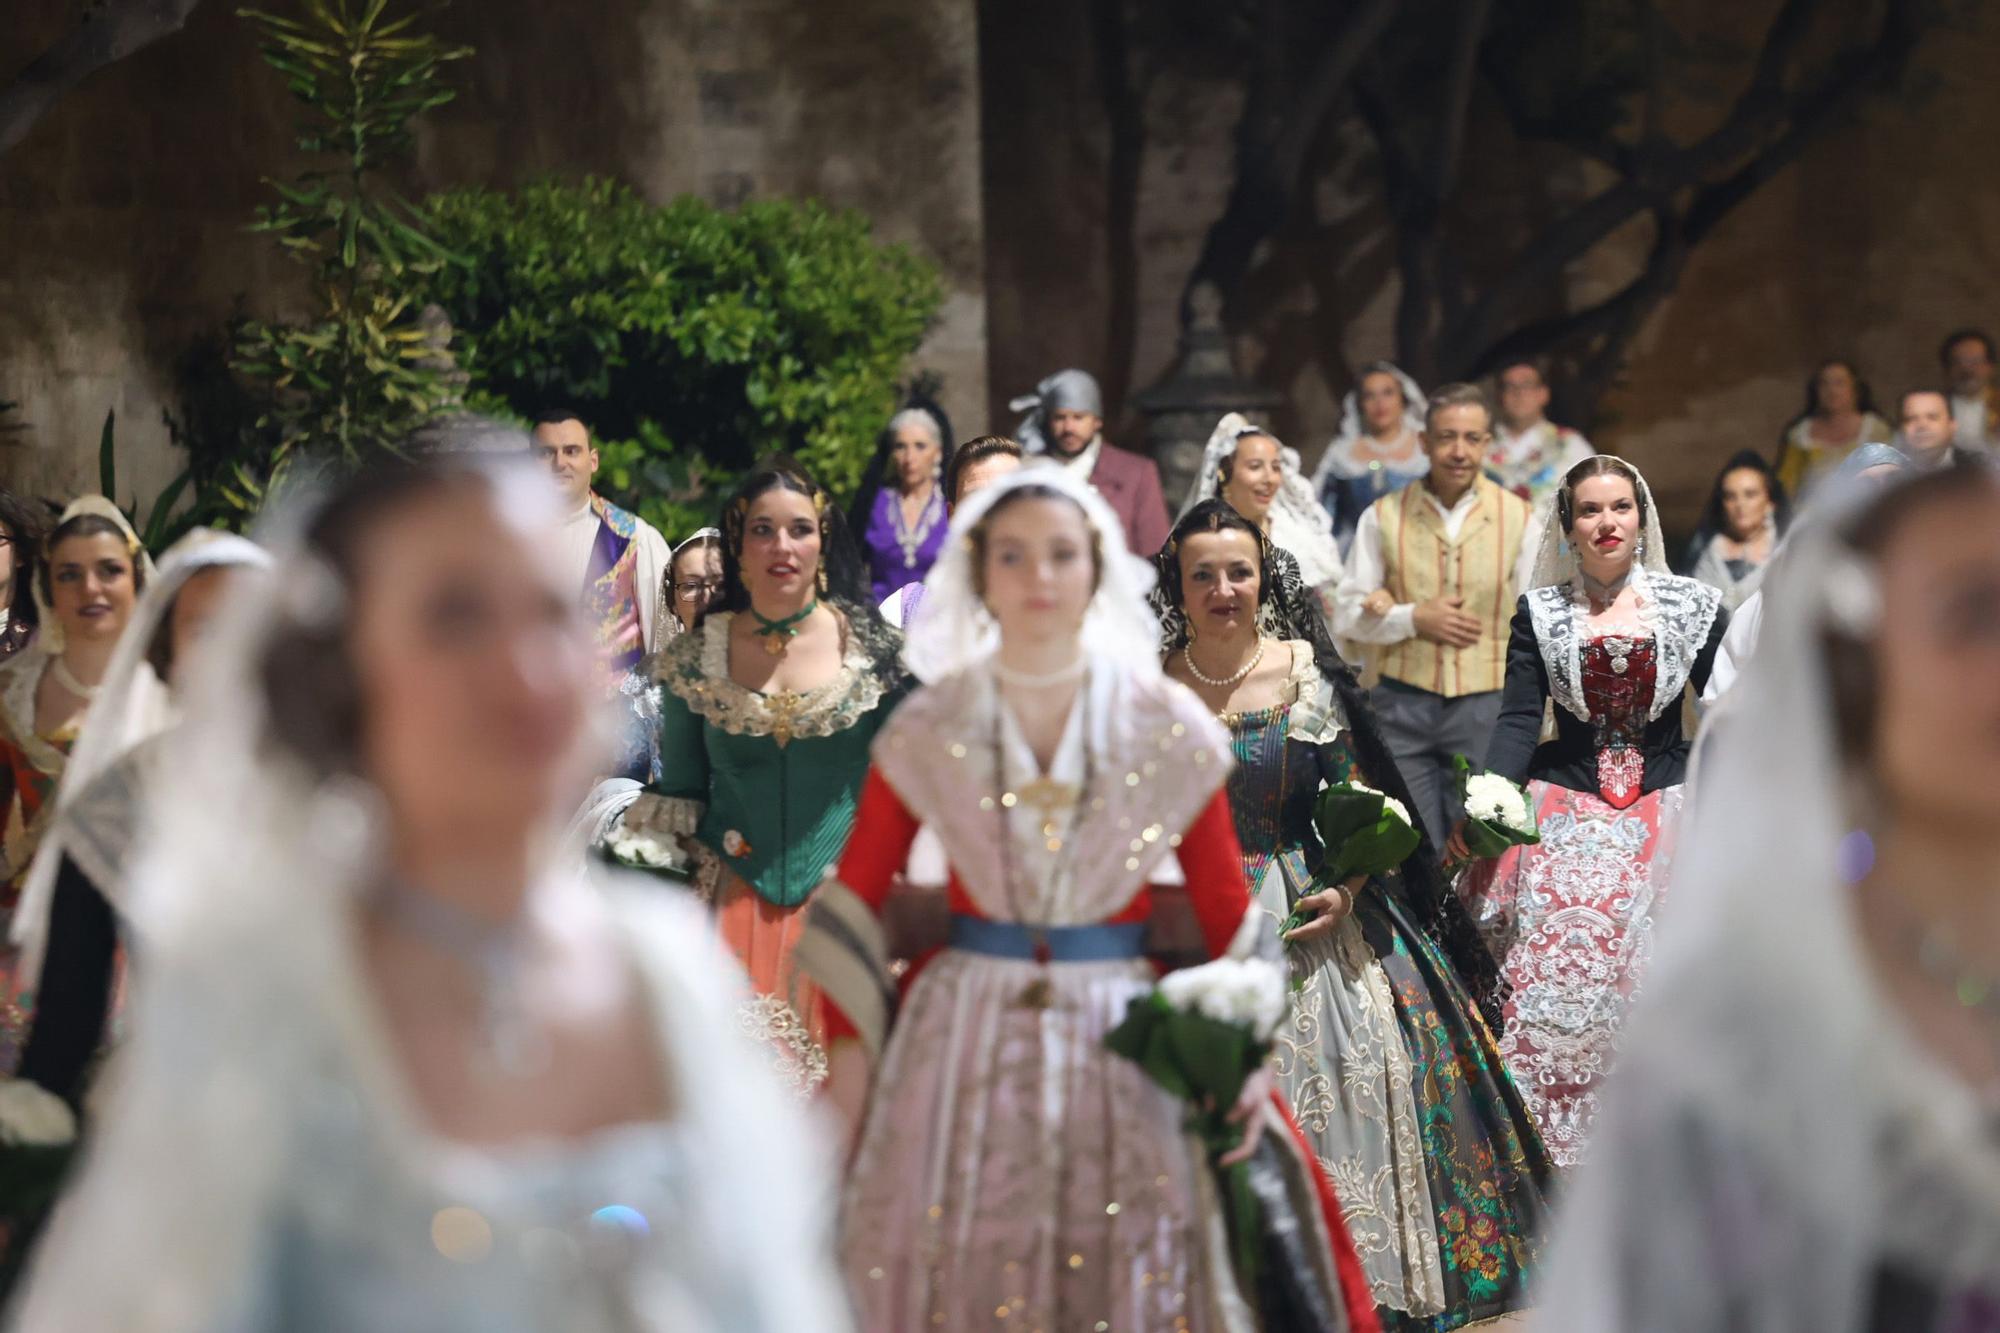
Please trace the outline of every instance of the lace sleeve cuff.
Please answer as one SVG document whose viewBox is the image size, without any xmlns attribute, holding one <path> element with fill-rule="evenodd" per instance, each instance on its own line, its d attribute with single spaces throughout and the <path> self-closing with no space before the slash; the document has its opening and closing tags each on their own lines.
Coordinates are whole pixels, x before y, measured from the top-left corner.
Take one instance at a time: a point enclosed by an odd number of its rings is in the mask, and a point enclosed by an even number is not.
<svg viewBox="0 0 2000 1333">
<path fill-rule="evenodd" d="M 621 835 L 642 837 L 654 842 L 665 855 L 667 868 L 685 873 L 697 868 L 684 842 L 691 839 L 705 810 L 705 803 L 686 798 L 660 796 L 650 792 L 641 792 L 617 819 L 606 826 L 599 841 L 606 842 Z"/>
</svg>

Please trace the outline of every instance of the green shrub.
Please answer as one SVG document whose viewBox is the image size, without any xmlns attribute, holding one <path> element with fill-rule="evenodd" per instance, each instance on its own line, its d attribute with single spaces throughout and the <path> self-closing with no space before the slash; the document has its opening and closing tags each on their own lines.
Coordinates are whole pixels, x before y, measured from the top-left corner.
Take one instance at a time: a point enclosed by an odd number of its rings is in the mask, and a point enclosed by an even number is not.
<svg viewBox="0 0 2000 1333">
<path fill-rule="evenodd" d="M 310 274 L 311 311 L 302 323 L 245 320 L 237 326 L 231 366 L 266 402 L 222 495 L 245 512 L 255 509 L 298 459 L 345 471 L 392 449 L 407 433 L 453 402 L 451 385 L 427 360 L 431 351 L 411 296 L 423 277 L 451 259 L 424 231 L 421 216 L 383 180 L 388 169 L 412 150 L 415 119 L 453 99 L 442 68 L 471 54 L 469 48 L 447 46 L 417 25 L 429 10 L 416 4 L 392 14 L 387 0 L 299 0 L 294 17 L 242 9 L 259 30 L 262 56 L 283 78 L 300 112 L 296 140 L 302 167 L 290 182 L 267 180 L 276 200 L 260 208 L 252 230 L 270 238 Z"/>
<path fill-rule="evenodd" d="M 523 415 L 560 403 L 585 413 L 601 446 L 600 488 L 675 534 L 713 510 L 713 493 L 769 449 L 793 452 L 833 491 L 845 495 L 856 487 L 877 434 L 896 404 L 898 378 L 937 310 L 943 290 L 935 268 L 903 246 L 877 243 L 865 218 L 808 201 L 758 200 L 730 213 L 688 197 L 657 207 L 618 182 L 592 178 L 576 185 L 544 180 L 511 193 L 469 188 L 426 200 L 427 230 L 443 248 L 464 259 L 426 276 L 424 296 L 445 308 L 457 331 L 456 347 L 476 389 Z"/>
</svg>

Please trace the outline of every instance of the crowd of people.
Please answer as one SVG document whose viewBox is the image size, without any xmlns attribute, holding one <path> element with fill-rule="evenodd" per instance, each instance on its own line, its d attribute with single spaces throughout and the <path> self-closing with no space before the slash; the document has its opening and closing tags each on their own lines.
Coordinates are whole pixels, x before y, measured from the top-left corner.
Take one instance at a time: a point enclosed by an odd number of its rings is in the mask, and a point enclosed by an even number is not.
<svg viewBox="0 0 2000 1333">
<path fill-rule="evenodd" d="M 1968 331 L 1945 341 L 1946 388 L 1909 390 L 1886 422 L 1851 362 L 1825 362 L 1775 452 L 1730 456 L 1686 548 L 1671 550 L 1646 477 L 1547 419 L 1549 386 L 1532 362 L 1428 391 L 1386 361 L 1365 366 L 1314 472 L 1264 425 L 1225 415 L 1174 513 L 1149 458 L 1109 443 L 1097 381 L 1064 369 L 1015 402 L 1017 428 L 960 442 L 934 402 L 896 412 L 849 507 L 786 457 L 760 461 L 705 525 L 673 541 L 598 493 L 591 423 L 560 406 L 476 453 L 400 460 L 296 502 L 250 539 L 198 531 L 154 562 L 118 508 L 88 495 L 56 515 L 0 494 L 0 753 L 9 777 L 0 1161 L 77 1139 L 82 1152 L 46 1198 L 0 1171 L 12 1321 L 25 1330 L 1276 1330 L 2000 1330 L 2000 857 L 2000 521 L 1990 340 Z M 1262 1058 L 1225 1105 L 1226 1151 L 1192 1129 L 1203 1110 L 1116 1049 L 1121 1024 L 1204 964 L 1262 966 L 1287 979 Z M 1324 793 L 1372 793 L 1409 822 L 1410 850 L 1383 870 L 1332 872 Z M 1517 793 L 1537 835 L 1491 855 L 1467 821 L 1471 778 Z"/>
</svg>

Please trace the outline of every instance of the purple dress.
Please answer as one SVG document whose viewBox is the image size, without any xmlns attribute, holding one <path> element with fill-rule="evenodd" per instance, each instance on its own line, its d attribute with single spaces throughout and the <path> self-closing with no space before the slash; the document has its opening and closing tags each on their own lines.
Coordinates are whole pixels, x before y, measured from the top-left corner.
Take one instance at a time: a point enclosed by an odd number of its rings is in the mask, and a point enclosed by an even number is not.
<svg viewBox="0 0 2000 1333">
<path fill-rule="evenodd" d="M 874 597 L 877 604 L 906 585 L 923 580 L 942 547 L 948 525 L 941 487 L 934 486 L 928 503 L 914 526 L 905 528 L 900 495 L 892 486 L 883 486 L 876 495 L 863 539 L 869 561 Z"/>
</svg>

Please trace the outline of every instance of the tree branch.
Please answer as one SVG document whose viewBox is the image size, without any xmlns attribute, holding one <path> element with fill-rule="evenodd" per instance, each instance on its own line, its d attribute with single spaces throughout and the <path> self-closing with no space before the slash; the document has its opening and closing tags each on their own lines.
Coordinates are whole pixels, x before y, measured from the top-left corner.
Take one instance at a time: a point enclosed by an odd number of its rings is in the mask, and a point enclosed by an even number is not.
<svg viewBox="0 0 2000 1333">
<path fill-rule="evenodd" d="M 1295 198 L 1308 153 L 1339 97 L 1345 92 L 1359 64 L 1396 10 L 1396 0 L 1366 0 L 1351 14 L 1309 73 L 1297 106 L 1280 122 L 1268 100 L 1273 89 L 1260 82 L 1248 91 L 1236 138 L 1236 178 L 1222 213 L 1209 228 L 1201 252 L 1183 288 L 1181 317 L 1184 324 L 1190 316 L 1189 299 L 1197 287 L 1210 283 L 1232 300 L 1259 245 L 1282 225 Z"/>
<path fill-rule="evenodd" d="M 1444 201 L 1454 187 L 1462 154 L 1479 50 L 1483 42 L 1491 10 L 1491 0 L 1470 0 L 1467 13 L 1461 19 L 1458 26 L 1435 145 L 1425 183 L 1437 201 Z"/>
<path fill-rule="evenodd" d="M 1521 96 L 1515 79 L 1500 64 L 1491 46 L 1481 48 L 1479 65 L 1487 86 L 1497 98 L 1506 117 L 1514 138 L 1522 142 L 1542 142 L 1569 149 L 1623 174 L 1629 170 L 1628 150 L 1612 136 L 1583 133 L 1575 117 L 1558 113 L 1547 116 L 1536 115 Z"/>
<path fill-rule="evenodd" d="M 1890 0 L 1881 28 L 1869 42 L 1832 63 L 1835 72 L 1808 93 L 1786 94 L 1783 73 L 1805 37 L 1822 0 L 1788 0 L 1768 34 L 1752 78 L 1723 123 L 1692 145 L 1655 154 L 1638 153 L 1624 179 L 1604 190 L 1536 238 L 1476 304 L 1449 340 L 1446 361 L 1486 363 L 1507 316 L 1560 277 L 1567 265 L 1637 215 L 1700 183 L 1711 173 L 1771 145 L 1786 142 L 1794 120 L 1824 97 L 1841 106 L 1859 98 L 1867 90 L 1849 74 L 1850 69 L 1894 70 L 1913 44 L 1910 0 Z M 1822 124 L 1832 107 L 1819 111 Z"/>
<path fill-rule="evenodd" d="M 1294 192 L 1307 155 L 1322 126 L 1362 60 L 1398 10 L 1397 0 L 1365 0 L 1349 17 L 1338 38 L 1332 41 L 1308 80 L 1301 104 L 1277 137 L 1271 154 L 1276 177 L 1284 183 L 1287 194 Z"/>
<path fill-rule="evenodd" d="M 72 31 L 29 63 L 0 94 L 0 154 L 17 146 L 60 97 L 96 71 L 180 30 L 201 0 L 106 0 L 90 9 Z"/>
<path fill-rule="evenodd" d="M 1634 311 L 1650 305 L 1671 290 L 1685 261 L 1686 249 L 1682 219 L 1667 205 L 1654 209 L 1656 235 L 1644 267 L 1629 283 L 1601 301 L 1577 310 L 1526 325 L 1498 341 L 1465 371 L 1472 376 L 1483 375 L 1518 356 L 1533 354 L 1554 346 L 1603 336 Z"/>
</svg>

